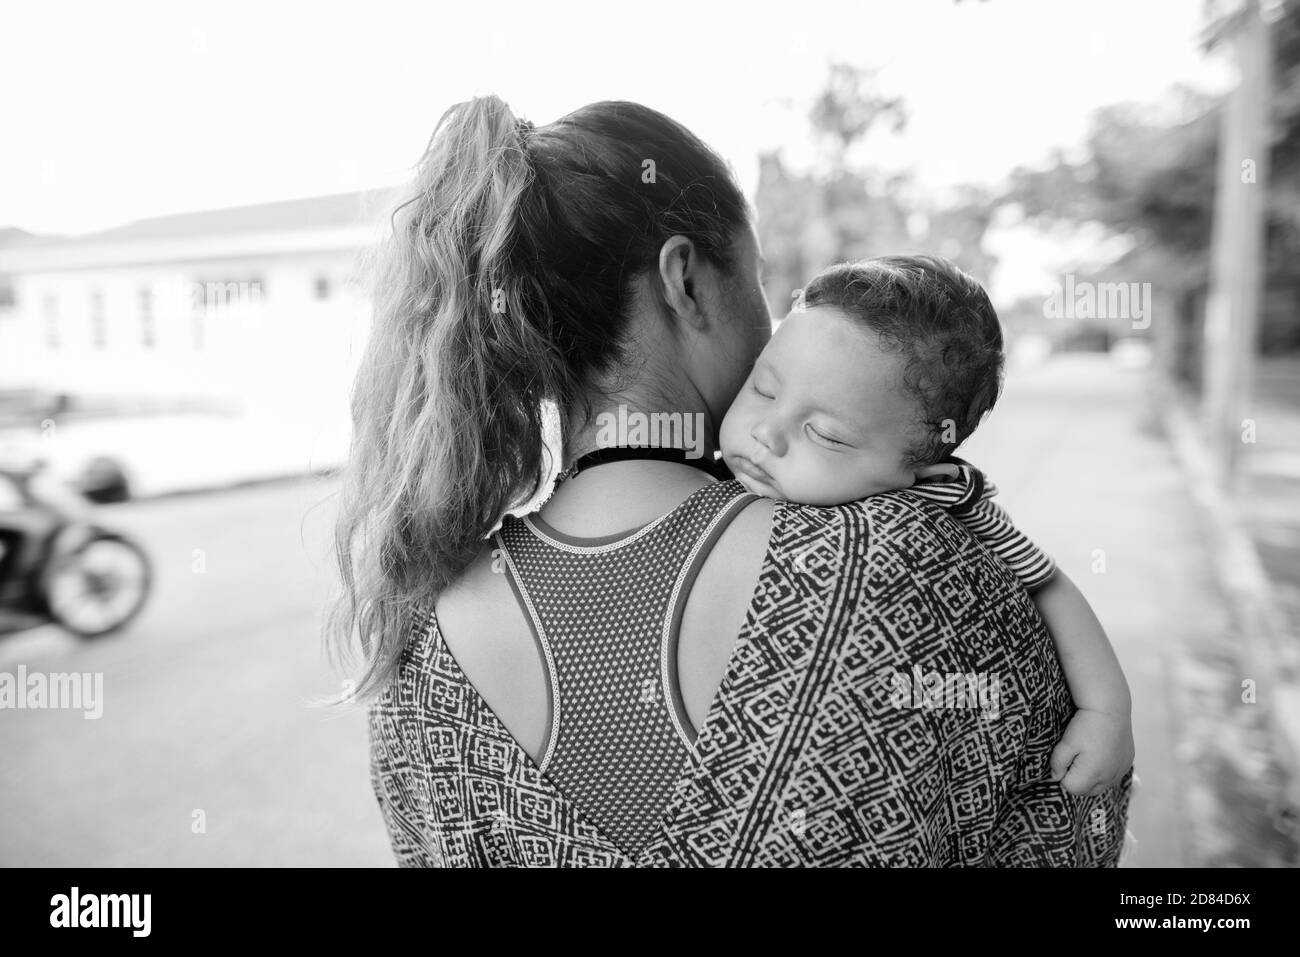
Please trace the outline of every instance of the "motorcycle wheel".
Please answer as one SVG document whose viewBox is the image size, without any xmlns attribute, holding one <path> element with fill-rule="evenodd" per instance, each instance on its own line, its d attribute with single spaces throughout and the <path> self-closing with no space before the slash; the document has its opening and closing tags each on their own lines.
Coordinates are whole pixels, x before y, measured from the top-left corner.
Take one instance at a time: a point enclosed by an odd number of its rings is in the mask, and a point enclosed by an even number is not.
<svg viewBox="0 0 1300 957">
<path fill-rule="evenodd" d="M 44 597 L 51 616 L 69 630 L 83 637 L 97 637 L 120 629 L 137 615 L 147 600 L 152 584 L 152 569 L 146 553 L 133 542 L 116 534 L 100 532 L 71 552 L 55 558 L 44 579 Z"/>
</svg>

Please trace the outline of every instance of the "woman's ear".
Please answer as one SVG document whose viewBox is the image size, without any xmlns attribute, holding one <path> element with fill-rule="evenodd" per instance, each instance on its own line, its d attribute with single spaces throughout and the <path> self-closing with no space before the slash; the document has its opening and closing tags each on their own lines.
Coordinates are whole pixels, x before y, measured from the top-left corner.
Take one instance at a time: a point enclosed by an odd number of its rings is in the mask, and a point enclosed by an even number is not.
<svg viewBox="0 0 1300 957">
<path fill-rule="evenodd" d="M 659 255 L 657 281 L 659 296 L 663 304 L 674 317 L 695 326 L 700 325 L 704 317 L 699 298 L 700 284 L 703 262 L 691 240 L 683 236 L 673 235 L 662 245 Z"/>
</svg>

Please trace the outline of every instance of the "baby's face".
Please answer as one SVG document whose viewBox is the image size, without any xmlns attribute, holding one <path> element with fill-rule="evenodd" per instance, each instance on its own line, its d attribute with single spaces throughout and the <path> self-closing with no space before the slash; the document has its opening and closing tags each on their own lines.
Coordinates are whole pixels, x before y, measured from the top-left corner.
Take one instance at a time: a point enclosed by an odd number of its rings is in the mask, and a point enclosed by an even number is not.
<svg viewBox="0 0 1300 957">
<path fill-rule="evenodd" d="M 901 386 L 902 358 L 879 347 L 875 333 L 855 323 L 834 307 L 816 306 L 786 317 L 764 349 L 721 425 L 720 442 L 724 459 L 740 482 L 757 494 L 812 505 L 834 505 L 914 484 L 915 473 L 902 465 L 907 452 L 919 435 L 916 408 Z"/>
</svg>

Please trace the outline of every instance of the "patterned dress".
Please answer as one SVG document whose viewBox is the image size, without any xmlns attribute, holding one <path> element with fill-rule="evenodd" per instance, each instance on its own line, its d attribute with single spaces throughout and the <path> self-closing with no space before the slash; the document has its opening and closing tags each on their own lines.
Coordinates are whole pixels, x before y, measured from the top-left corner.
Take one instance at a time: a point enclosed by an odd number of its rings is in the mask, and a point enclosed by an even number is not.
<svg viewBox="0 0 1300 957">
<path fill-rule="evenodd" d="M 920 496 L 902 490 L 833 509 L 775 502 L 771 536 L 749 612 L 706 718 L 684 756 L 657 823 L 631 851 L 523 750 L 461 672 L 428 612 L 414 619 L 399 671 L 370 709 L 371 783 L 401 866 L 1115 866 L 1123 845 L 1131 777 L 1096 797 L 1075 797 L 1048 779 L 1049 757 L 1074 710 L 1050 637 L 1023 586 L 960 522 Z M 724 482 L 697 491 L 672 514 L 715 513 L 720 503 L 747 494 L 737 482 Z"/>
</svg>

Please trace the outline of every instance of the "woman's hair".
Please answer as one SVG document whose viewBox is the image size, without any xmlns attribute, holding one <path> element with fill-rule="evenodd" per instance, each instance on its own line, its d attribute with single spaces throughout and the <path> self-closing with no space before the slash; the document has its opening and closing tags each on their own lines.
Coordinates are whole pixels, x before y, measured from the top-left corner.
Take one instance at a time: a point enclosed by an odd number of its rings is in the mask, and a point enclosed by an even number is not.
<svg viewBox="0 0 1300 957">
<path fill-rule="evenodd" d="M 947 259 L 931 256 L 893 256 L 835 265 L 818 274 L 803 292 L 803 308 L 829 304 L 877 334 L 882 347 L 896 351 L 904 360 L 902 385 L 916 404 L 921 435 L 909 451 L 904 467 L 911 468 L 939 463 L 968 438 L 995 403 L 1002 387 L 1004 365 L 1003 338 L 998 317 L 982 285 Z"/>
<path fill-rule="evenodd" d="M 380 692 L 399 663 L 414 611 L 432 606 L 441 590 L 467 568 L 504 514 L 532 499 L 545 475 L 542 402 L 558 405 L 562 420 L 586 404 L 597 381 L 626 363 L 624 339 L 636 277 L 656 269 L 662 243 L 679 234 L 725 273 L 733 270 L 733 242 L 748 220 L 748 206 L 724 162 L 684 127 L 655 110 L 630 102 L 596 102 L 538 129 L 516 118 L 502 99 L 486 95 L 451 107 L 438 122 L 404 199 L 393 212 L 371 268 L 372 326 L 351 395 L 352 441 L 334 542 L 344 591 L 330 611 L 326 639 L 332 656 L 345 659 L 358 635 L 366 664 L 354 694 L 363 699 Z"/>
</svg>

